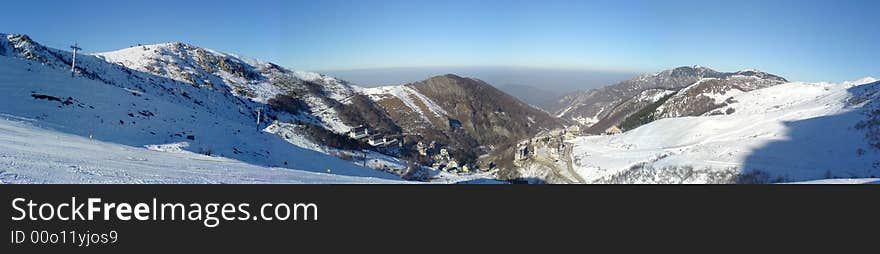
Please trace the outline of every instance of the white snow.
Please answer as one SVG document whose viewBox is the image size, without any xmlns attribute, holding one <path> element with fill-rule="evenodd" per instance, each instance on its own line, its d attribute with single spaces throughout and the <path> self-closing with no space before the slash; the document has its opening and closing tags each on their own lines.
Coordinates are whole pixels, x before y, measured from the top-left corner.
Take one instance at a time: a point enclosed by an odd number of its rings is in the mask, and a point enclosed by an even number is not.
<svg viewBox="0 0 880 254">
<path fill-rule="evenodd" d="M 599 122 L 599 119 L 596 117 L 572 117 L 572 119 L 582 125 L 587 126 L 591 126 L 594 124 Z"/>
<path fill-rule="evenodd" d="M 675 93 L 675 91 L 669 90 L 662 90 L 664 91 L 654 93 L 650 95 L 649 101 L 653 103 L 658 101 L 664 97 L 665 97 L 673 93 Z"/>
<path fill-rule="evenodd" d="M 189 143 L 185 142 L 179 142 L 177 143 L 165 144 L 147 145 L 145 146 L 148 150 L 162 152 L 180 153 L 184 153 L 185 151 L 184 147 L 185 148 L 189 147 Z"/>
<path fill-rule="evenodd" d="M 576 172 L 588 181 L 602 182 L 635 166 L 644 163 L 655 169 L 653 174 L 663 175 L 663 168 L 692 167 L 703 172 L 765 172 L 771 180 L 798 181 L 835 177 L 847 178 L 880 175 L 880 171 L 871 165 L 880 158 L 880 154 L 868 145 L 863 134 L 852 127 L 863 117 L 855 106 L 847 106 L 845 102 L 850 96 L 847 90 L 851 85 L 822 83 L 803 83 L 795 82 L 733 95 L 737 103 L 727 106 L 736 110 L 730 115 L 662 119 L 619 135 L 582 137 L 572 141 L 575 146 L 572 155 Z M 681 182 L 698 183 L 707 179 L 699 176 L 693 176 Z M 632 182 L 655 182 L 659 177 L 648 179 L 632 179 Z M 863 155 L 858 154 L 859 149 L 866 151 Z"/>
<path fill-rule="evenodd" d="M 206 156 L 172 148 L 183 145 L 149 146 L 153 149 L 146 149 L 89 139 L 85 137 L 44 129 L 27 122 L 12 120 L 2 117 L 0 121 L 0 183 L 198 183 L 295 183 L 299 184 L 328 183 L 405 183 L 401 181 L 367 177 L 355 177 L 270 167 L 257 166 L 226 158 Z M 170 148 L 175 151 L 156 151 Z"/>
<path fill-rule="evenodd" d="M 808 181 L 796 182 L 791 182 L 787 184 L 880 184 L 880 178 L 840 178 L 838 179 L 825 179 Z"/>
<path fill-rule="evenodd" d="M 728 99 L 736 96 L 743 93 L 741 90 L 734 88 L 731 89 L 726 91 L 722 94 L 723 93 L 703 93 L 702 95 L 706 96 L 712 99 L 713 99 L 715 104 L 722 104 Z"/>
</svg>

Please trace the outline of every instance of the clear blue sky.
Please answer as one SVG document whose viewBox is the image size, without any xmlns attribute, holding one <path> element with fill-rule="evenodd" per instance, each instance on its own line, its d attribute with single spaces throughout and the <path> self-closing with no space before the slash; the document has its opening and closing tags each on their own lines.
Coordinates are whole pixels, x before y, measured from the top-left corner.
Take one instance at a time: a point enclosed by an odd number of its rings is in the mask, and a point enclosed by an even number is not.
<svg viewBox="0 0 880 254">
<path fill-rule="evenodd" d="M 851 80 L 866 76 L 880 77 L 880 1 L 870 0 L 726 0 L 709 1 L 687 0 L 607 1 L 456 1 L 449 0 L 363 1 L 174 1 L 164 0 L 142 1 L 51 1 L 4 1 L 0 24 L 1 33 L 25 33 L 50 46 L 65 47 L 76 40 L 88 52 L 110 51 L 136 44 L 178 41 L 267 60 L 296 69 L 317 70 L 428 66 L 522 66 L 548 68 L 651 72 L 680 65 L 702 65 L 725 71 L 756 68 L 783 75 L 793 80 L 830 81 Z"/>
</svg>

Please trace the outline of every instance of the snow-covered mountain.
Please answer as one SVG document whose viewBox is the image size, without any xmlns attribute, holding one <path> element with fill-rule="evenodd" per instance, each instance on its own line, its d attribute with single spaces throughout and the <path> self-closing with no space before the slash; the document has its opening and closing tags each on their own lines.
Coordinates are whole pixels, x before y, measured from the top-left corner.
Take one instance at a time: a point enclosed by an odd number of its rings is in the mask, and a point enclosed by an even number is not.
<svg viewBox="0 0 880 254">
<path fill-rule="evenodd" d="M 724 103 L 713 101 L 717 97 L 721 97 L 730 92 L 743 92 L 787 82 L 784 78 L 756 70 L 749 70 L 734 72 L 719 72 L 702 66 L 686 66 L 672 69 L 653 74 L 647 74 L 609 86 L 575 93 L 564 97 L 560 102 L 562 109 L 556 113 L 558 117 L 573 120 L 585 126 L 588 133 L 601 133 L 613 126 L 627 125 L 632 128 L 658 118 L 668 117 L 698 115 L 715 108 Z M 670 95 L 670 91 L 676 93 L 671 99 L 657 94 Z M 664 111 L 659 114 L 652 113 L 658 107 Z"/>
<path fill-rule="evenodd" d="M 850 180 L 837 182 L 873 182 L 880 174 L 880 110 L 876 101 L 880 98 L 880 82 L 870 78 L 840 84 L 791 82 L 775 75 L 753 70 L 726 73 L 696 66 L 672 69 L 571 96 L 572 106 L 559 114 L 574 120 L 590 120 L 562 131 L 545 132 L 520 142 L 515 149 L 514 165 L 499 174 L 508 178 L 521 178 L 558 183 L 761 183 L 863 178 L 870 180 Z"/>
<path fill-rule="evenodd" d="M 70 74 L 71 52 L 44 47 L 23 35 L 0 35 L 0 113 L 15 119 L 30 119 L 37 125 L 56 131 L 116 144 L 139 147 L 186 143 L 183 149 L 195 153 L 235 159 L 249 164 L 364 177 L 400 179 L 394 175 L 363 167 L 405 168 L 406 164 L 398 159 L 371 152 L 367 154 L 371 163 L 361 163 L 339 159 L 341 151 L 328 146 L 317 139 L 316 131 L 325 139 L 343 137 L 346 126 L 344 99 L 355 93 L 355 89 L 343 82 L 318 74 L 292 71 L 270 64 L 177 43 L 140 46 L 113 52 L 90 55 L 78 54 L 76 61 L 76 75 Z M 305 105 L 301 110 L 291 110 L 291 103 L 283 100 L 287 94 L 296 94 L 296 100 Z M 262 108 L 258 127 L 257 108 Z"/>
<path fill-rule="evenodd" d="M 571 141 L 573 170 L 587 182 L 600 183 L 759 183 L 804 181 L 834 178 L 880 178 L 880 106 L 880 82 L 868 77 L 859 81 L 840 84 L 794 82 L 767 87 L 727 94 L 720 101 L 725 101 L 724 105 L 712 111 L 721 113 L 692 117 L 664 118 L 618 135 L 584 136 Z"/>
</svg>

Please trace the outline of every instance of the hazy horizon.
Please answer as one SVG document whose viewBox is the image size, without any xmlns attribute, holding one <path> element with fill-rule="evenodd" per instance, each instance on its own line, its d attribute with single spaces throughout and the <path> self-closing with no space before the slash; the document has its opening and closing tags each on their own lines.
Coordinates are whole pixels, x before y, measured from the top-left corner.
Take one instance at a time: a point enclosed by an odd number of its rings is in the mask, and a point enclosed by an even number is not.
<svg viewBox="0 0 880 254">
<path fill-rule="evenodd" d="M 317 72 L 352 82 L 363 87 L 372 87 L 403 84 L 421 81 L 434 76 L 450 74 L 479 79 L 499 88 L 512 85 L 529 86 L 550 92 L 561 94 L 579 90 L 584 90 L 611 85 L 617 82 L 629 79 L 642 73 L 598 70 L 562 69 L 537 68 L 533 67 L 488 66 L 450 66 L 446 67 L 410 67 L 354 69 L 344 70 L 321 70 Z"/>
</svg>

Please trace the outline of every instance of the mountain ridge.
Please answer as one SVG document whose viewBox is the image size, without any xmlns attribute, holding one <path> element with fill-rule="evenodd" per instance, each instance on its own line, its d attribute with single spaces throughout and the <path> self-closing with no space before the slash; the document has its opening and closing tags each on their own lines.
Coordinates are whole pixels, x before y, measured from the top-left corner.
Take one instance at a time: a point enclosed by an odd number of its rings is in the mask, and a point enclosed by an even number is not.
<svg viewBox="0 0 880 254">
<path fill-rule="evenodd" d="M 646 74 L 605 87 L 577 92 L 566 96 L 558 102 L 562 109 L 556 112 L 556 116 L 577 122 L 587 128 L 587 132 L 596 134 L 601 133 L 611 127 L 618 126 L 633 114 L 639 111 L 643 107 L 637 107 L 627 111 L 618 110 L 621 104 L 634 99 L 641 93 L 648 90 L 657 89 L 678 92 L 704 79 L 715 79 L 724 80 L 725 89 L 715 89 L 719 92 L 724 93 L 733 88 L 747 90 L 789 82 L 786 79 L 766 72 L 754 70 L 746 70 L 734 72 L 719 72 L 709 68 L 700 66 L 682 66 L 650 74 Z M 687 116 L 702 113 L 696 110 L 678 114 L 661 114 L 661 117 L 680 116 Z M 749 80 L 758 85 L 749 87 Z M 703 108 L 710 108 L 714 105 L 704 105 Z M 662 108 L 673 108 L 671 106 Z M 679 98 L 688 96 L 678 96 Z"/>
</svg>

